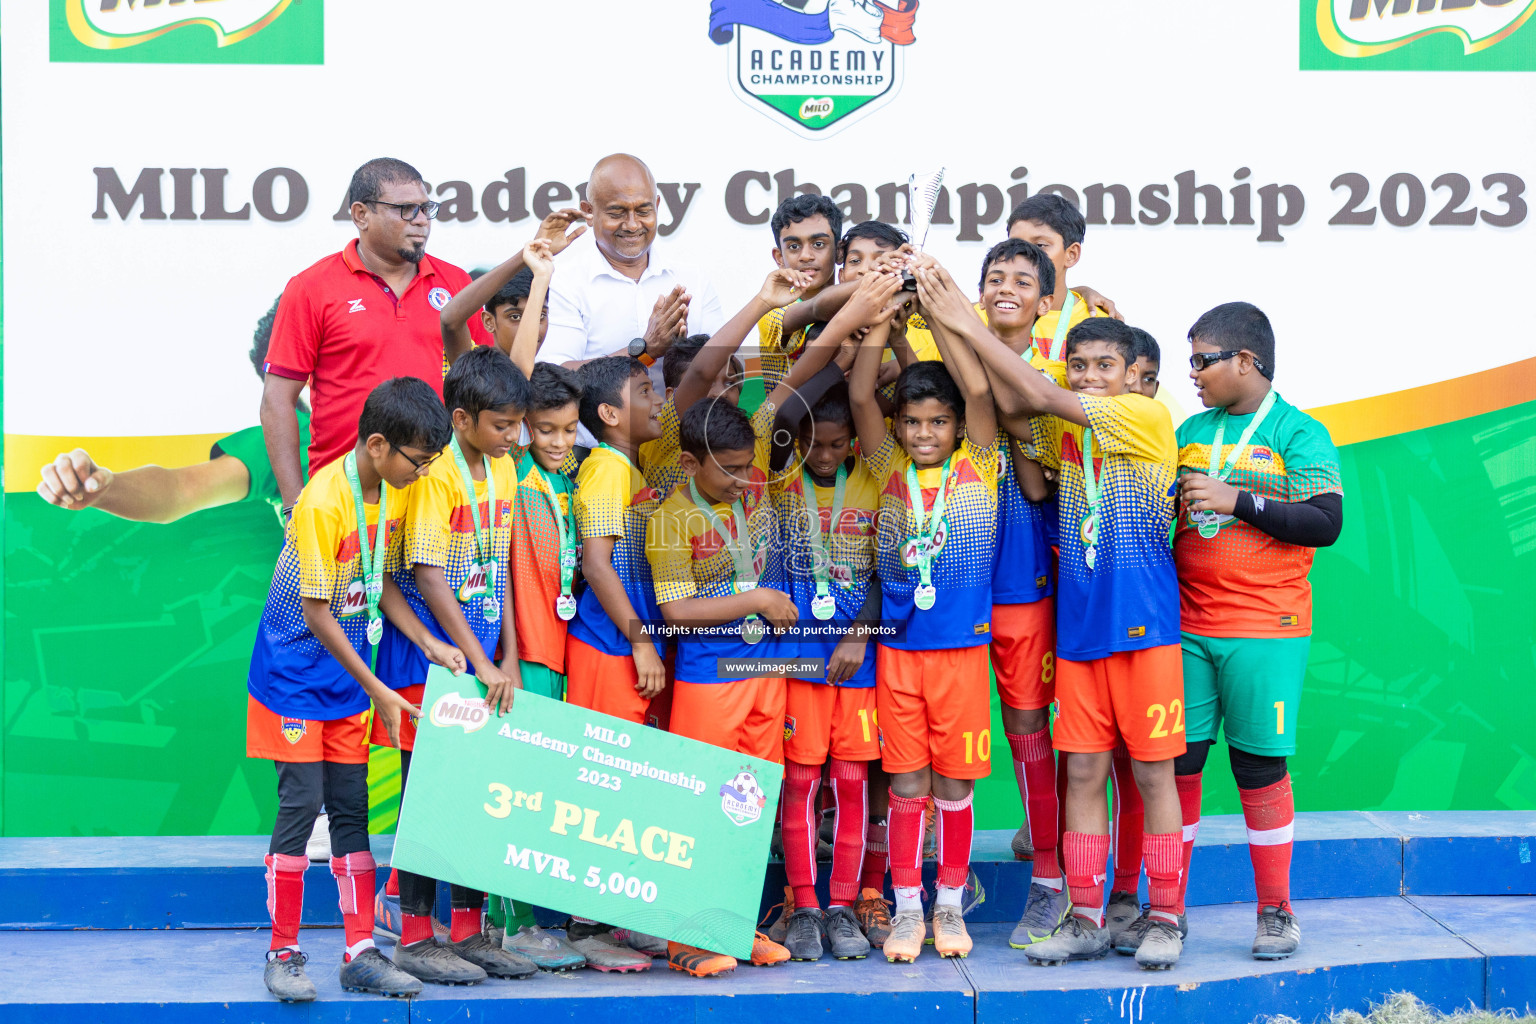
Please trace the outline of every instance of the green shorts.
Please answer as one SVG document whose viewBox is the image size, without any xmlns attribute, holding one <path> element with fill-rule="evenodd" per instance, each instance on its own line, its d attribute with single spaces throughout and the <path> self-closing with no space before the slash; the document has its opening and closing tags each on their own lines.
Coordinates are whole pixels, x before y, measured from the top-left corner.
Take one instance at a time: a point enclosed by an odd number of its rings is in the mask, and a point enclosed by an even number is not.
<svg viewBox="0 0 1536 1024">
<path fill-rule="evenodd" d="M 523 688 L 530 692 L 557 700 L 565 700 L 567 680 L 565 675 L 556 673 L 546 665 L 525 661 L 519 661 L 519 665 Z"/>
<path fill-rule="evenodd" d="M 1310 637 L 1258 638 L 1214 638 L 1183 632 L 1181 638 L 1188 743 L 1216 739 L 1219 730 L 1224 730 L 1228 744 L 1249 753 L 1272 756 L 1294 755 L 1296 721 L 1309 653 Z"/>
</svg>

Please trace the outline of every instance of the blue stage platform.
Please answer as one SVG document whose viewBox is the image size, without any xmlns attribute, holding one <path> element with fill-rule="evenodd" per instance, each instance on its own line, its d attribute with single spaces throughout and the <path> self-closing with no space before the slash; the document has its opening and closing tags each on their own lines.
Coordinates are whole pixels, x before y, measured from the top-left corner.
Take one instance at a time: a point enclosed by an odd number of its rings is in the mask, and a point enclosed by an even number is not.
<svg viewBox="0 0 1536 1024">
<path fill-rule="evenodd" d="M 306 946 L 322 997 L 309 1007 L 275 1004 L 261 985 L 264 942 L 263 838 L 0 840 L 0 957 L 7 983 L 0 987 L 0 1019 L 11 1022 L 146 1021 L 204 1024 L 252 1021 L 487 1021 L 530 1012 L 552 1021 L 640 1009 L 668 1020 L 759 1021 L 794 1012 L 845 1013 L 988 1024 L 1035 1016 L 1054 1021 L 1249 1021 L 1261 1015 L 1286 1014 L 1305 1021 L 1403 989 L 1438 1007 L 1536 1008 L 1536 869 L 1530 864 L 1536 814 L 1337 814 L 1298 815 L 1294 883 L 1303 930 L 1303 950 L 1292 960 L 1258 964 L 1247 955 L 1253 929 L 1251 872 L 1240 818 L 1207 818 L 1195 854 L 1190 893 L 1191 936 L 1179 968 L 1169 973 L 1142 973 L 1127 957 L 1054 968 L 1035 968 L 1005 942 L 1028 885 L 1029 865 L 1012 861 L 1005 832 L 979 834 L 974 862 L 989 896 L 968 921 L 977 947 L 966 961 L 942 961 L 928 949 L 915 965 L 892 965 L 879 958 L 851 963 L 792 964 L 700 982 L 658 966 L 644 976 L 609 977 L 590 972 L 428 991 L 407 1003 L 341 992 L 336 975 L 341 939 L 333 882 L 325 865 L 313 867 L 306 890 Z M 771 866 L 763 902 L 778 902 L 780 868 Z M 375 856 L 387 862 L 389 837 L 376 837 Z"/>
</svg>

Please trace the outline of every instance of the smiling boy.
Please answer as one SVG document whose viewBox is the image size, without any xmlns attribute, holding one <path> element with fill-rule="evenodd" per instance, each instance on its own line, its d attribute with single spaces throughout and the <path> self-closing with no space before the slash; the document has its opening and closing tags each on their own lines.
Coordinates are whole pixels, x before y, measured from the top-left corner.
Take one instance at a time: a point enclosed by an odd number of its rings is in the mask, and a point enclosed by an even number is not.
<svg viewBox="0 0 1536 1024">
<path fill-rule="evenodd" d="M 1182 949 L 1182 823 L 1172 759 L 1184 752 L 1177 584 L 1167 542 L 1176 451 L 1169 416 L 1158 403 L 1130 391 L 1136 379 L 1135 338 L 1129 327 L 1108 317 L 1084 321 L 1066 338 L 1067 391 L 1054 385 L 972 317 L 947 275 L 934 288 L 945 295 L 941 308 L 947 326 L 963 332 L 990 371 L 1008 385 L 997 392 L 999 409 L 1010 432 L 1024 430 L 1023 416 L 1043 416 L 1037 434 L 1044 465 L 1059 471 L 1060 553 L 1057 600 L 1057 719 L 1053 744 L 1068 754 L 1067 825 L 1061 844 L 1073 912 L 1052 937 L 1025 948 L 1032 962 L 1047 964 L 1103 957 L 1110 948 L 1104 922 L 1102 885 L 1111 840 L 1105 792 L 1114 748 L 1124 740 L 1145 805 L 1144 859 L 1149 877 L 1149 925 L 1136 959 L 1149 970 L 1173 967 Z"/>
</svg>

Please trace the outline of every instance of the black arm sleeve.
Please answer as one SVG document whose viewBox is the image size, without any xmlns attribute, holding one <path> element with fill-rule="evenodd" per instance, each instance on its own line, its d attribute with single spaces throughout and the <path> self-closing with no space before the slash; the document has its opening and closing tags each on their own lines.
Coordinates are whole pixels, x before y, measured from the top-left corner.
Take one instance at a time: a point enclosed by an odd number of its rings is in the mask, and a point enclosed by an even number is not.
<svg viewBox="0 0 1536 1024">
<path fill-rule="evenodd" d="M 872 626 L 880 622 L 882 607 L 882 593 L 880 579 L 872 573 L 865 601 L 854 621 L 857 625 Z"/>
<path fill-rule="evenodd" d="M 1343 502 L 1341 494 L 1332 492 L 1317 495 L 1303 502 L 1285 502 L 1275 499 L 1257 498 L 1249 492 L 1240 490 L 1234 511 L 1235 517 L 1285 543 L 1314 548 L 1330 546 L 1337 540 L 1342 530 Z"/>
<path fill-rule="evenodd" d="M 802 423 L 811 410 L 832 387 L 845 379 L 842 370 L 834 363 L 829 363 L 801 388 L 793 391 L 776 414 L 772 429 L 774 439 L 787 435 L 789 439 L 788 444 L 781 444 L 775 439 L 770 457 L 770 466 L 776 473 L 781 471 L 789 464 Z"/>
</svg>

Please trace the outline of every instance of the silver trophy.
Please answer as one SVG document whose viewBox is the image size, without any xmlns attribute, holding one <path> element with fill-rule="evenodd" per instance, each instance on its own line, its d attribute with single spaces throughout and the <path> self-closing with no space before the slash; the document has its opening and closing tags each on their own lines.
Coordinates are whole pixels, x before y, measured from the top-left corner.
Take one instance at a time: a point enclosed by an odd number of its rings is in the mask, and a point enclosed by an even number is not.
<svg viewBox="0 0 1536 1024">
<path fill-rule="evenodd" d="M 909 176 L 908 186 L 909 194 L 909 210 L 912 227 L 912 236 L 916 241 L 914 248 L 915 255 L 922 252 L 935 207 L 941 192 L 945 170 L 942 166 L 937 171 L 924 175 L 913 174 Z M 903 270 L 902 275 L 902 288 L 907 291 L 916 291 L 916 278 L 910 270 Z"/>
</svg>

